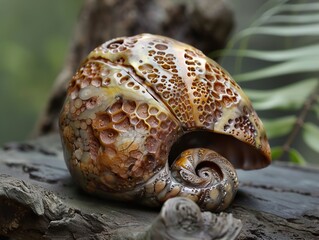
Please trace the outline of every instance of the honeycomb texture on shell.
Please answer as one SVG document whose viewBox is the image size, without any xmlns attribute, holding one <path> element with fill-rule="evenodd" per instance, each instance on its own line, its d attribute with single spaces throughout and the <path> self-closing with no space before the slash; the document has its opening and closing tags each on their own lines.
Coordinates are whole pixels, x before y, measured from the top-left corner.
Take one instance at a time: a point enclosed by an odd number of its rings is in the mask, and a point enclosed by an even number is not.
<svg viewBox="0 0 319 240">
<path fill-rule="evenodd" d="M 65 156 L 69 168 L 72 174 L 82 181 L 81 185 L 90 192 L 98 188 L 110 192 L 131 190 L 147 181 L 164 166 L 167 161 L 170 149 L 176 140 L 186 132 L 197 130 L 210 131 L 233 136 L 238 139 L 253 146 L 265 155 L 269 155 L 270 150 L 263 127 L 249 100 L 240 88 L 225 70 L 198 50 L 186 44 L 164 37 L 147 34 L 143 34 L 132 37 L 118 38 L 105 43 L 91 52 L 69 84 L 66 100 L 60 116 L 60 126 Z"/>
</svg>

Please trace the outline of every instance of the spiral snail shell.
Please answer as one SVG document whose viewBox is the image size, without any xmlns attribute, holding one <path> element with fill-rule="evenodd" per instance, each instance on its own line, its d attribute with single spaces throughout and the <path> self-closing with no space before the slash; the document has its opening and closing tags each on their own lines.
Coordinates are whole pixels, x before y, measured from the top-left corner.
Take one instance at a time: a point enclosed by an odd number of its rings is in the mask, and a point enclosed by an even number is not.
<svg viewBox="0 0 319 240">
<path fill-rule="evenodd" d="M 238 181 L 235 168 L 251 169 L 264 167 L 270 163 L 270 149 L 263 126 L 247 97 L 227 72 L 215 62 L 193 47 L 166 37 L 148 34 L 142 34 L 131 37 L 125 37 L 114 39 L 103 44 L 90 53 L 70 82 L 68 87 L 66 100 L 60 115 L 59 123 L 65 159 L 69 170 L 74 179 L 84 190 L 109 198 L 127 201 L 137 201 L 143 205 L 158 206 L 168 199 L 177 196 L 188 197 L 197 203 L 203 210 L 220 211 L 228 207 L 235 195 L 238 187 Z"/>
</svg>

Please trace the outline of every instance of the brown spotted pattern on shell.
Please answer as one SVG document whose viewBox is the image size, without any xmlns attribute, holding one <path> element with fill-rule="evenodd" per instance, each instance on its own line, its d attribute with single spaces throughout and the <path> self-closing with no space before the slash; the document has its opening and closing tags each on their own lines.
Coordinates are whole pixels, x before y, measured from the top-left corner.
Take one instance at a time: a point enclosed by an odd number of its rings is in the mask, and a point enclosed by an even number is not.
<svg viewBox="0 0 319 240">
<path fill-rule="evenodd" d="M 59 124 L 65 159 L 71 174 L 86 191 L 94 193 L 110 198 L 125 200 L 134 200 L 147 205 L 156 206 L 174 196 L 185 196 L 192 199 L 204 209 L 220 211 L 226 208 L 234 198 L 238 185 L 237 175 L 232 166 L 245 169 L 262 168 L 270 163 L 270 150 L 263 126 L 246 95 L 225 70 L 198 50 L 186 44 L 165 37 L 147 34 L 142 34 L 136 36 L 119 38 L 109 41 L 92 51 L 88 56 L 70 82 L 65 103 L 61 112 Z"/>
</svg>

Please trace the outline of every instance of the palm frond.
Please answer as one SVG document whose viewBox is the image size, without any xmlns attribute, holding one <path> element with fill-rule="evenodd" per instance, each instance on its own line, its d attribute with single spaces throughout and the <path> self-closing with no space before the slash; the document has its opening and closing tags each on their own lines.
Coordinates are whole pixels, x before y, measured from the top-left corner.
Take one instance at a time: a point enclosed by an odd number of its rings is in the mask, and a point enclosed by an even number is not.
<svg viewBox="0 0 319 240">
<path fill-rule="evenodd" d="M 296 3 L 291 0 L 269 0 L 258 10 L 255 18 L 249 26 L 234 36 L 225 50 L 213 53 L 214 58 L 217 55 L 231 59 L 236 64 L 234 78 L 239 82 L 260 84 L 267 82 L 268 86 L 273 84 L 272 90 L 252 89 L 246 88 L 245 91 L 252 101 L 256 110 L 263 116 L 263 110 L 268 112 L 267 119 L 263 119 L 269 137 L 271 141 L 279 138 L 283 139 L 282 145 L 273 148 L 273 156 L 278 159 L 286 155 L 292 162 L 304 164 L 306 159 L 311 158 L 307 155 L 303 156 L 307 152 L 295 144 L 297 135 L 301 137 L 303 142 L 314 152 L 319 153 L 319 129 L 318 125 L 319 115 L 319 43 L 319 2 L 307 0 L 302 3 Z M 255 44 L 258 40 L 262 42 L 276 41 L 277 48 L 265 49 Z M 288 39 L 290 47 L 278 49 L 278 45 L 283 46 Z M 280 111 L 279 115 L 273 114 L 269 117 L 269 111 Z M 251 65 L 257 62 L 256 67 L 252 68 Z M 284 79 L 282 83 L 278 83 L 278 79 Z"/>
<path fill-rule="evenodd" d="M 256 110 L 271 110 L 275 109 L 286 110 L 296 110 L 300 109 L 311 93 L 312 91 L 317 85 L 318 79 L 313 78 L 311 79 L 303 80 L 289 85 L 271 90 L 258 90 L 246 89 L 245 91 L 252 101 Z"/>
</svg>

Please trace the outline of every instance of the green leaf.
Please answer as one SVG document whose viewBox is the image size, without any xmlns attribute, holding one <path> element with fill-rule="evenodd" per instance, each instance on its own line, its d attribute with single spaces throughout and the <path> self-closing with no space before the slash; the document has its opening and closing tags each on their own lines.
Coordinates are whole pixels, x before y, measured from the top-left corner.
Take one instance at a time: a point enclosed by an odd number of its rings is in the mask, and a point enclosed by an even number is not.
<svg viewBox="0 0 319 240">
<path fill-rule="evenodd" d="M 271 150 L 272 159 L 275 160 L 279 160 L 280 156 L 281 157 L 283 153 L 283 148 L 278 146 L 276 147 L 272 147 Z"/>
<path fill-rule="evenodd" d="M 289 157 L 291 162 L 299 165 L 305 165 L 306 163 L 306 161 L 300 153 L 295 149 L 291 149 L 289 152 Z"/>
<path fill-rule="evenodd" d="M 285 116 L 287 117 L 278 118 L 271 120 L 267 119 L 269 120 L 263 119 L 262 121 L 266 130 L 267 134 L 267 135 L 270 139 L 283 136 L 288 134 L 291 130 L 296 120 L 296 117 L 294 116 Z"/>
<path fill-rule="evenodd" d="M 289 21 L 306 22 L 313 22 L 309 20 L 308 21 L 308 16 L 306 19 L 300 18 L 298 17 L 301 15 L 300 12 L 306 12 L 308 11 L 312 13 L 317 10 L 319 10 L 319 4 L 315 3 L 295 4 L 285 4 L 290 1 L 288 0 L 278 0 L 274 1 L 268 1 L 264 4 L 263 5 L 257 13 L 256 15 L 260 17 L 255 20 L 251 25 L 252 26 L 259 26 L 263 24 L 268 22 L 272 22 L 272 20 L 278 16 L 286 16 L 289 17 L 288 23 Z M 291 13 L 291 15 L 284 15 L 287 11 Z M 313 18 L 312 19 L 317 17 L 316 14 L 312 14 Z M 276 23 L 279 22 L 275 20 L 274 22 Z M 295 18 L 298 20 L 293 20 L 293 18 Z M 284 13 L 283 15 L 279 14 Z M 275 15 L 278 14 L 277 16 Z"/>
<path fill-rule="evenodd" d="M 268 1 L 260 7 L 260 9 L 256 11 L 256 16 L 261 16 L 252 22 L 251 26 L 259 26 L 266 22 L 270 19 L 276 14 L 281 11 L 281 6 L 290 0 L 277 0 L 271 1 L 272 0 Z"/>
<path fill-rule="evenodd" d="M 287 23 L 291 24 L 302 23 L 308 23 L 319 22 L 319 15 L 317 14 L 293 14 L 291 15 L 281 15 L 273 16 L 272 18 L 268 19 L 267 23 Z"/>
<path fill-rule="evenodd" d="M 319 44 L 313 44 L 315 45 L 304 46 L 306 47 L 293 48 L 288 50 L 268 51 L 263 51 L 246 49 L 236 50 L 226 50 L 212 53 L 210 56 L 213 58 L 220 55 L 225 56 L 245 57 L 257 59 L 265 61 L 272 61 L 274 62 L 279 61 L 283 61 L 303 58 L 301 59 L 307 58 L 310 56 L 316 56 L 318 59 L 319 51 Z"/>
<path fill-rule="evenodd" d="M 262 91 L 264 90 L 257 90 L 245 89 L 245 92 L 252 102 L 255 109 L 258 110 L 281 109 L 295 110 L 300 108 L 306 99 L 311 93 L 314 88 L 318 83 L 318 79 L 313 78 L 311 79 L 303 80 L 296 83 L 291 84 L 287 86 L 279 88 L 272 90 Z"/>
<path fill-rule="evenodd" d="M 319 127 L 312 123 L 305 123 L 303 126 L 303 138 L 307 145 L 312 149 L 317 152 L 319 152 Z"/>
<path fill-rule="evenodd" d="M 305 11 L 311 11 L 309 12 L 318 11 L 319 9 L 319 3 L 305 3 L 301 4 L 286 4 L 282 5 L 279 7 L 279 11 L 285 12 L 286 11 L 294 12 Z"/>
<path fill-rule="evenodd" d="M 236 81 L 240 82 L 257 80 L 267 78 L 285 75 L 288 74 L 300 73 L 319 72 L 319 68 L 318 65 L 314 64 L 318 61 L 318 56 L 304 56 L 306 57 L 293 59 L 292 60 L 274 65 L 260 70 L 256 70 L 249 72 L 233 76 Z"/>
<path fill-rule="evenodd" d="M 239 39 L 247 37 L 253 35 L 266 35 L 284 37 L 308 36 L 319 36 L 319 24 L 315 23 L 317 24 L 305 24 L 301 25 L 285 26 L 270 26 L 260 27 L 262 26 L 248 28 L 238 33 L 235 37 L 235 39 Z"/>
</svg>

